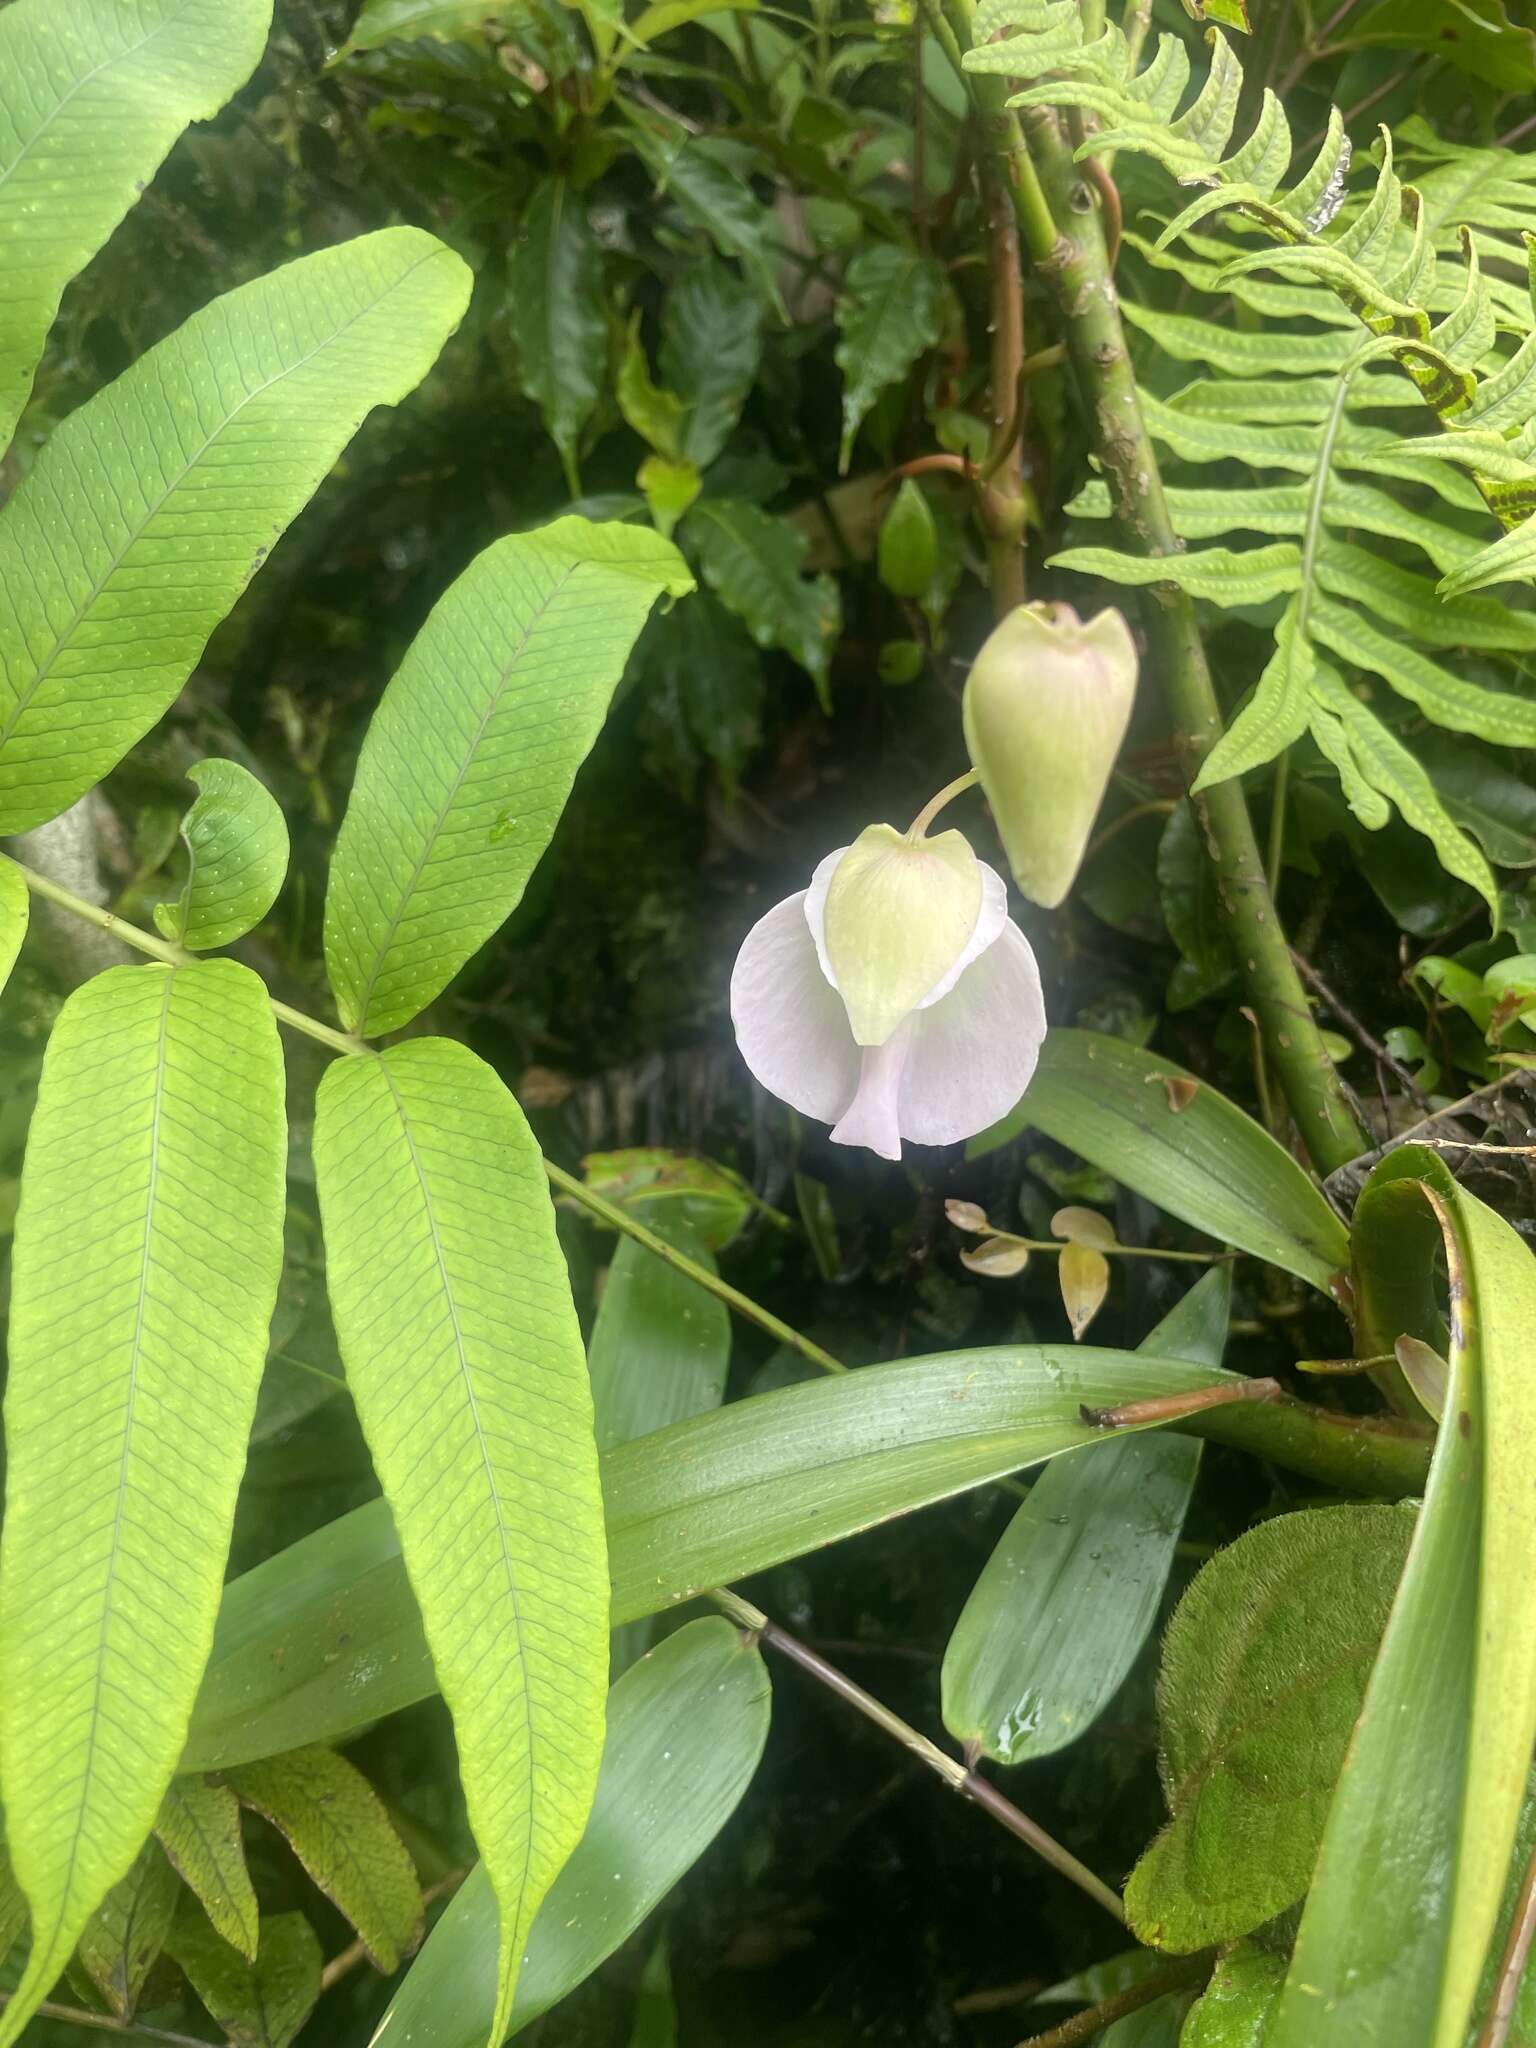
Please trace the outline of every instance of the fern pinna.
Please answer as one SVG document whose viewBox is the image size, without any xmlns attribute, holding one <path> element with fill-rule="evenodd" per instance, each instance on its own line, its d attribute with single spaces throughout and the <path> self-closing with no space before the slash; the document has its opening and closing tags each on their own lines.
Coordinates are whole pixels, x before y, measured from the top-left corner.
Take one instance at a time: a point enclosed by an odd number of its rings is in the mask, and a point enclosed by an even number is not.
<svg viewBox="0 0 1536 2048">
<path fill-rule="evenodd" d="M 1079 157 L 1136 151 L 1202 192 L 1168 219 L 1126 233 L 1127 260 L 1145 266 L 1148 286 L 1121 313 L 1148 341 L 1157 368 L 1174 365 L 1173 389 L 1141 394 L 1148 428 L 1171 461 L 1170 508 L 1183 541 L 1201 544 L 1169 558 L 1089 544 L 1067 548 L 1054 564 L 1123 584 L 1177 583 L 1198 599 L 1233 610 L 1280 605 L 1272 654 L 1252 694 L 1204 765 L 1196 789 L 1261 766 L 1310 731 L 1362 826 L 1380 828 L 1396 810 L 1432 841 L 1444 867 L 1481 893 L 1498 922 L 1498 885 L 1482 849 L 1456 822 L 1423 764 L 1368 702 L 1361 678 L 1378 678 L 1435 725 L 1505 745 L 1536 746 L 1536 700 L 1521 675 L 1536 644 L 1536 612 L 1470 594 L 1536 570 L 1536 242 L 1520 228 L 1530 216 L 1532 168 L 1509 151 L 1446 145 L 1417 121 L 1379 139 L 1371 188 L 1350 194 L 1351 145 L 1337 108 L 1307 165 L 1292 179 L 1293 137 L 1278 98 L 1266 90 L 1253 130 L 1230 152 L 1244 76 L 1230 43 L 1212 28 L 1208 74 L 1182 113 L 1192 71 L 1185 42 L 1164 34 L 1144 67 L 1116 26 L 1087 40 L 1074 0 L 983 0 L 966 68 L 1020 80 L 1011 107 L 1075 109 Z M 1091 480 L 1067 509 L 1087 523 L 1112 515 L 1108 485 Z M 1474 680 L 1451 665 L 1457 650 L 1500 659 L 1497 681 Z M 1179 311 L 1159 309 L 1160 281 L 1178 289 Z M 1259 547 L 1231 543 L 1253 534 L 1275 537 Z M 1397 169 L 1407 157 L 1418 175 L 1408 184 Z M 1505 532 L 1487 544 L 1489 512 Z"/>
</svg>

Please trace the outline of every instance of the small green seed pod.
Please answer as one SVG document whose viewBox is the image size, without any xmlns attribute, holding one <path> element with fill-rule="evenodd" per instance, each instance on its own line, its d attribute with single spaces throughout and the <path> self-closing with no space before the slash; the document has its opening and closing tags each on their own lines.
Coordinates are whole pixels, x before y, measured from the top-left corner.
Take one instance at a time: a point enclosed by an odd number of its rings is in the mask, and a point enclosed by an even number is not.
<svg viewBox="0 0 1536 2048">
<path fill-rule="evenodd" d="M 965 686 L 962 716 L 969 753 L 991 807 L 1017 883 L 1024 895 L 1047 908 L 1060 904 L 1074 881 L 1131 715 L 1139 660 L 1124 616 L 1110 608 L 1085 624 L 1066 604 L 1042 603 L 1018 607 L 1000 622 L 978 653 Z"/>
<path fill-rule="evenodd" d="M 937 533 L 933 513 L 921 488 L 911 477 L 903 480 L 880 528 L 877 563 L 879 575 L 884 586 L 898 597 L 919 601 L 928 595 L 937 564 Z"/>
</svg>

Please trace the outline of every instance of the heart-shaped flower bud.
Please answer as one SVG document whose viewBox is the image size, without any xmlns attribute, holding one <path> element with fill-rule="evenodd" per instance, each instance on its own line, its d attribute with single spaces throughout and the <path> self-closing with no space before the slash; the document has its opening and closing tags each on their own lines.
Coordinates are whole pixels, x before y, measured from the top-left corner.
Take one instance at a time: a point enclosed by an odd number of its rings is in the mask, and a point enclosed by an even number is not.
<svg viewBox="0 0 1536 2048">
<path fill-rule="evenodd" d="M 1044 603 L 1018 607 L 999 623 L 976 656 L 964 692 L 963 713 L 966 741 L 1022 894 L 1048 908 L 1062 902 L 1075 878 L 1133 708 L 1138 670 L 1137 652 L 1123 614 L 1110 608 L 1084 624 L 1068 605 Z"/>
<path fill-rule="evenodd" d="M 930 994 L 960 960 L 977 926 L 983 903 L 982 867 L 958 830 L 913 839 L 885 823 L 867 827 L 841 857 L 831 875 L 823 911 L 826 956 L 830 977 L 843 997 L 856 1044 L 882 1046 L 904 1018 Z"/>
</svg>

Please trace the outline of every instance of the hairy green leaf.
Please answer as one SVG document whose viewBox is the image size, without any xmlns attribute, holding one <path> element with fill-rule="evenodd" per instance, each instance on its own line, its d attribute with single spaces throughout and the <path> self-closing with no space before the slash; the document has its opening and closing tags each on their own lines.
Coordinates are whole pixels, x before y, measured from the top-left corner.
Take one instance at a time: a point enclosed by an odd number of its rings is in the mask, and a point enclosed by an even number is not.
<svg viewBox="0 0 1536 2048">
<path fill-rule="evenodd" d="M 602 1767 L 587 1828 L 533 1923 L 510 2026 L 513 2036 L 561 1999 L 621 1945 L 703 1853 L 738 1804 L 756 1768 L 768 1731 L 771 1688 L 759 1654 L 730 1623 L 712 1617 L 690 1622 L 623 1674 L 610 1692 Z M 485 2041 L 495 2001 L 494 1956 L 495 1901 L 482 1867 L 477 1867 L 429 1938 L 380 2025 L 386 2041 L 430 2040 L 435 2048 L 478 2048 Z"/>
<path fill-rule="evenodd" d="M 841 628 L 841 605 L 836 584 L 829 575 L 805 576 L 801 572 L 808 545 L 806 537 L 790 524 L 745 501 L 706 498 L 692 509 L 686 523 L 686 537 L 697 550 L 704 579 L 723 604 L 742 619 L 759 647 L 780 646 L 812 676 L 823 710 L 830 709 L 829 655 Z"/>
<path fill-rule="evenodd" d="M 549 177 L 540 184 L 526 210 L 508 268 L 508 323 L 517 349 L 521 387 L 537 403 L 561 457 L 573 497 L 581 491 L 576 458 L 581 433 L 596 407 L 607 371 L 608 339 L 601 249 L 589 225 L 583 201 L 563 177 Z"/>
<path fill-rule="evenodd" d="M 257 1811 L 285 1836 L 313 1880 L 355 1927 L 374 1966 L 385 1974 L 393 1972 L 420 1935 L 422 1900 L 412 1861 L 375 1792 L 359 1771 L 336 1752 L 320 1745 L 241 1766 L 228 1780 L 239 1801 Z"/>
<path fill-rule="evenodd" d="M 7 1501 L 0 1565 L 0 1776 L 11 1856 L 33 1913 L 33 1947 L 22 1985 L 0 2019 L 0 2042 L 11 2042 L 54 1979 L 85 1920 L 148 1836 L 176 1764 L 209 1649 L 235 1502 L 281 1266 L 286 1149 L 281 1052 L 263 984 L 237 963 L 216 960 L 185 967 L 113 968 L 84 985 L 64 1005 L 47 1051 L 23 1169 L 14 1245 L 10 1378 L 6 1393 Z"/>
<path fill-rule="evenodd" d="M 1437 1248 L 1443 1243 L 1450 1276 L 1450 1381 L 1423 1511 L 1331 1811 L 1293 1960 L 1265 2048 L 1461 2048 L 1502 1895 L 1536 1734 L 1536 1614 L 1528 1595 L 1536 1567 L 1536 1524 L 1530 1512 L 1531 1445 L 1536 1439 L 1536 1383 L 1529 1370 L 1529 1333 L 1536 1321 L 1536 1260 L 1511 1226 L 1457 1184 L 1435 1151 L 1401 1146 L 1376 1169 L 1357 1207 L 1357 1293 L 1364 1341 L 1405 1332 L 1435 1346 L 1442 1337 L 1433 1281 Z"/>
<path fill-rule="evenodd" d="M 944 271 L 931 256 L 891 244 L 875 244 L 861 249 L 849 263 L 837 312 L 841 337 L 834 356 L 843 376 L 843 424 L 839 458 L 839 473 L 846 473 L 858 429 L 882 391 L 905 376 L 920 356 L 938 342 L 944 301 Z"/>
<path fill-rule="evenodd" d="M 257 926 L 272 908 L 287 872 L 290 843 L 282 811 L 268 790 L 249 771 L 233 760 L 212 758 L 194 764 L 186 774 L 200 792 L 180 826 L 188 857 L 188 877 L 177 901 L 155 905 L 155 922 L 166 937 L 194 951 L 211 950 L 231 943 Z"/>
<path fill-rule="evenodd" d="M 585 1359 L 538 1149 L 513 1099 L 491 1070 L 460 1044 L 418 1038 L 331 1066 L 319 1088 L 314 1151 L 332 1305 L 349 1383 L 420 1603 L 439 1683 L 454 1718 L 469 1819 L 500 1906 L 497 2023 L 503 2034 L 528 1929 L 541 1899 L 582 1831 L 600 1759 L 608 1648 L 603 1523 Z"/>
<path fill-rule="evenodd" d="M 1088 1458 L 1057 1459 L 1037 1481 L 986 1564 L 949 1639 L 942 1667 L 943 1719 L 953 1736 L 1009 1766 L 1054 1753 L 1075 1740 L 1101 1713 L 1127 1674 L 1154 1624 L 1199 1466 L 1201 1444 L 1191 1437 L 1156 1433 L 1111 1440 Z M 1223 1267 L 1206 1275 L 1138 1348 L 1140 1356 L 1170 1355 L 1219 1367 L 1226 1337 L 1231 1273 Z"/>
<path fill-rule="evenodd" d="M 1243 1936 L 1284 1910 L 1306 1891 L 1338 1774 L 1401 1572 L 1415 1520 L 1412 1509 L 1350 1506 L 1288 1514 L 1259 1525 L 1223 1551 L 1197 1576 L 1168 1629 L 1158 1692 L 1163 1778 L 1172 1821 L 1136 1866 L 1126 1888 L 1127 1914 L 1141 1940 L 1183 1953 Z"/>
<path fill-rule="evenodd" d="M 5 251 L 5 296 L 0 318 L 0 455 L 9 443 L 65 285 L 106 240 L 140 194 L 187 123 L 209 118 L 249 76 L 262 53 L 271 19 L 271 0 L 17 0 L 0 15 L 0 245 Z"/>
<path fill-rule="evenodd" d="M 593 1324 L 588 1350 L 598 1447 L 602 1450 L 720 1405 L 730 1364 L 730 1314 L 722 1302 L 632 1239 L 619 1239 Z M 633 1204 L 635 1214 L 706 1271 L 715 1271 L 715 1261 L 702 1233 L 664 1199 Z"/>
<path fill-rule="evenodd" d="M 369 727 L 333 860 L 325 914 L 326 965 L 345 1025 L 369 1036 L 396 1029 L 418 1014 L 510 914 L 549 841 L 579 767 L 597 735 L 634 640 L 659 595 L 681 596 L 694 587 L 680 556 L 664 539 L 641 529 L 568 517 L 485 548 L 439 600 L 394 677 Z"/>
<path fill-rule="evenodd" d="M 173 1927 L 166 1947 L 232 2048 L 288 2048 L 318 2002 L 321 1989 L 322 1957 L 319 1940 L 306 1918 L 297 1912 L 261 1917 L 257 1959 L 250 1963 L 204 1922 L 196 1909 L 184 1905 Z"/>
<path fill-rule="evenodd" d="M 258 1907 L 245 1859 L 238 1799 L 228 1786 L 197 1775 L 176 1778 L 168 1789 L 155 1825 L 156 1833 L 173 1867 L 198 1898 L 217 1933 L 252 1962 L 256 1958 L 258 1936 Z"/>
<path fill-rule="evenodd" d="M 27 884 L 19 868 L 12 862 L 0 858 L 0 991 L 4 988 L 17 959 L 28 929 L 30 900 Z"/>
<path fill-rule="evenodd" d="M 179 1890 L 178 1880 L 159 1843 L 152 1837 L 139 1852 L 128 1872 L 113 1886 L 87 1922 L 78 1942 L 79 1960 L 112 2012 L 123 2020 L 132 2017 L 147 1978 L 162 1949 L 174 1918 Z"/>
<path fill-rule="evenodd" d="M 1007 1119 L 971 1143 L 970 1156 L 978 1156 L 1026 1127 L 1037 1128 L 1184 1221 L 1327 1290 L 1348 1261 L 1348 1236 L 1335 1213 L 1299 1164 L 1241 1109 L 1176 1064 L 1106 1035 L 1061 1029 L 1048 1035 L 1031 1087 Z"/>
<path fill-rule="evenodd" d="M 56 815 L 96 783 L 158 719 L 183 686 L 212 632 L 373 406 L 399 400 L 423 375 L 467 304 L 470 273 L 453 252 L 418 230 L 395 227 L 306 256 L 220 297 L 59 425 L 0 517 L 0 832 L 15 833 Z"/>
</svg>

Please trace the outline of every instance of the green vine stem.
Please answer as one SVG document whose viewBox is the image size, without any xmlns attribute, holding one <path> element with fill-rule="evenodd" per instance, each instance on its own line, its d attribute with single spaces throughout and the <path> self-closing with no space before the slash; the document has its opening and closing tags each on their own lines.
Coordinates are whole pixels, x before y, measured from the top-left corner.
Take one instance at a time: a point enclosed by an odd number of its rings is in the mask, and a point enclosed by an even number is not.
<svg viewBox="0 0 1536 2048">
<path fill-rule="evenodd" d="M 1123 545 L 1150 557 L 1177 553 L 1181 546 L 1166 506 L 1157 458 L 1143 418 L 1091 182 L 1073 160 L 1071 145 L 1054 111 L 1032 109 L 1023 125 L 1003 106 L 1008 87 L 1002 78 L 963 73 L 974 105 L 1006 160 L 1024 249 L 1056 301 L 1094 448 L 1109 484 Z M 1192 799 L 1217 881 L 1222 910 L 1266 1048 L 1316 1169 L 1326 1175 L 1367 1149 L 1369 1141 L 1352 1111 L 1312 1013 L 1280 925 L 1241 785 L 1230 779 Z M 1152 668 L 1163 685 L 1190 782 L 1223 731 L 1220 711 L 1190 596 L 1168 585 L 1143 593 L 1143 616 Z M 972 0 L 943 0 L 947 32 L 942 40 L 952 56 L 971 41 Z"/>
</svg>

